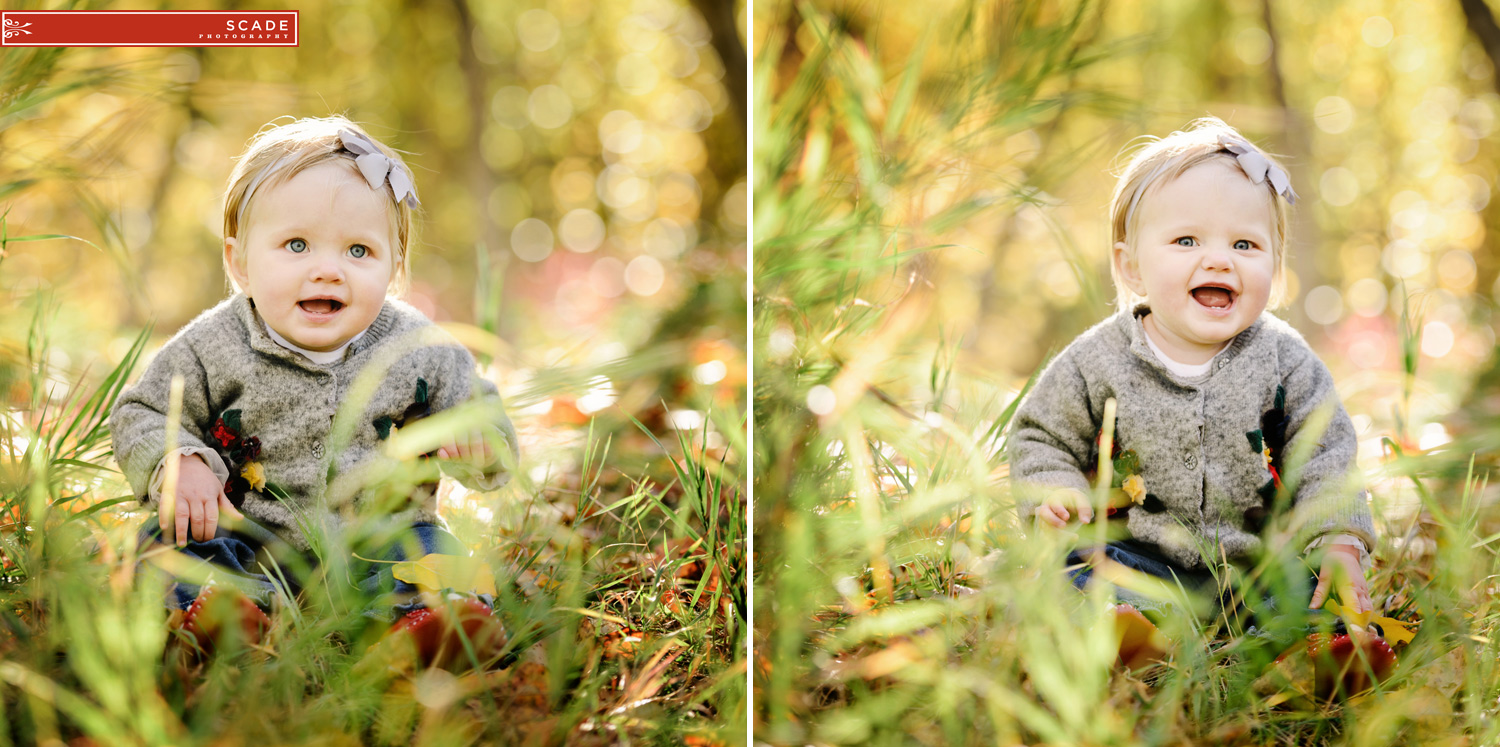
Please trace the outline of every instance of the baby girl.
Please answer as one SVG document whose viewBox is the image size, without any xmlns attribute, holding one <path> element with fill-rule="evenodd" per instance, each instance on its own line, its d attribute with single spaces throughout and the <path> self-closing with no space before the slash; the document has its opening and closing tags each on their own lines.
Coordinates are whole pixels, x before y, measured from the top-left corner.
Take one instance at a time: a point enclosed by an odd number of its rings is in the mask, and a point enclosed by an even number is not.
<svg viewBox="0 0 1500 747">
<path fill-rule="evenodd" d="M 1114 460 L 1127 500 L 1112 512 L 1123 513 L 1126 536 L 1102 549 L 1106 558 L 1139 571 L 1202 588 L 1223 560 L 1246 562 L 1262 550 L 1262 533 L 1280 495 L 1286 496 L 1294 534 L 1321 570 L 1309 606 L 1319 608 L 1334 585 L 1345 605 L 1361 612 L 1372 608 L 1364 572 L 1375 536 L 1365 494 L 1350 477 L 1356 452 L 1355 431 L 1337 396 L 1330 373 L 1295 330 L 1267 312 L 1284 288 L 1288 204 L 1297 198 L 1281 165 L 1223 122 L 1210 117 L 1141 148 L 1129 162 L 1111 198 L 1112 272 L 1119 296 L 1119 312 L 1081 335 L 1050 363 L 1018 412 L 1010 453 L 1022 512 L 1060 529 L 1075 517 L 1085 524 L 1096 519 L 1086 472 L 1096 465 L 1106 400 L 1117 401 Z M 1303 448 L 1310 454 L 1295 476 L 1286 474 L 1286 458 Z M 1081 586 L 1092 569 L 1086 568 L 1074 577 Z M 1073 562 L 1089 562 L 1090 554 L 1074 553 Z"/>
<path fill-rule="evenodd" d="M 120 398 L 110 418 L 116 457 L 137 495 L 158 506 L 159 520 L 146 528 L 146 537 L 162 536 L 190 558 L 201 559 L 265 605 L 277 580 L 258 572 L 257 551 L 277 541 L 306 552 L 310 544 L 304 526 L 336 527 L 357 509 L 404 529 L 414 552 L 468 553 L 442 526 L 431 490 L 380 502 L 349 485 L 384 458 L 383 447 L 395 428 L 475 399 L 489 404 L 485 426 L 450 437 L 432 454 L 454 470 L 473 489 L 493 489 L 504 483 L 517 455 L 515 435 L 493 384 L 477 376 L 471 354 L 412 307 L 389 297 L 404 286 L 409 270 L 412 212 L 418 201 L 410 172 L 400 156 L 344 117 L 300 120 L 264 130 L 254 138 L 229 177 L 224 207 L 223 265 L 238 293 L 191 322 L 165 345 L 136 384 Z M 169 396 L 174 376 L 183 382 L 176 450 L 166 451 Z M 170 598 L 174 607 L 190 608 L 199 586 L 180 578 Z M 164 474 L 174 460 L 180 469 L 173 500 L 162 500 Z M 336 422 L 348 399 L 357 408 L 350 432 Z M 412 554 L 396 548 L 390 559 Z"/>
</svg>

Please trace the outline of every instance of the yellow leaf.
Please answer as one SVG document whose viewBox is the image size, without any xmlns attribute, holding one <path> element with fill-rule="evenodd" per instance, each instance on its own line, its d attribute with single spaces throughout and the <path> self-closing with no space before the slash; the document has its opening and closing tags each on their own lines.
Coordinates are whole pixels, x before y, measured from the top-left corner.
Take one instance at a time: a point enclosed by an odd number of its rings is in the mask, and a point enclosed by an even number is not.
<svg viewBox="0 0 1500 747">
<path fill-rule="evenodd" d="M 1408 643 L 1414 639 L 1414 628 L 1419 626 L 1420 622 L 1406 622 L 1387 617 L 1375 618 L 1374 622 L 1380 626 L 1384 632 L 1384 637 L 1392 643 L 1399 644 Z"/>
<path fill-rule="evenodd" d="M 438 592 L 446 588 L 458 591 L 468 591 L 478 594 L 497 595 L 492 571 L 484 561 L 478 558 L 432 553 L 418 560 L 397 563 L 392 567 L 395 578 L 415 585 L 425 592 Z"/>
<path fill-rule="evenodd" d="M 1344 619 L 1348 623 L 1353 623 L 1362 626 L 1367 626 L 1374 615 L 1373 611 L 1355 612 L 1353 609 L 1344 607 L 1334 600 L 1330 599 L 1325 602 L 1325 608 Z"/>
<path fill-rule="evenodd" d="M 1405 644 L 1414 639 L 1414 628 L 1419 626 L 1420 622 L 1407 622 L 1388 617 L 1376 617 L 1373 611 L 1355 612 L 1338 604 L 1335 600 L 1329 600 L 1324 604 L 1328 610 L 1342 617 L 1348 622 L 1364 626 L 1368 626 L 1373 622 L 1381 627 L 1384 632 L 1384 637 L 1393 644 Z"/>
</svg>

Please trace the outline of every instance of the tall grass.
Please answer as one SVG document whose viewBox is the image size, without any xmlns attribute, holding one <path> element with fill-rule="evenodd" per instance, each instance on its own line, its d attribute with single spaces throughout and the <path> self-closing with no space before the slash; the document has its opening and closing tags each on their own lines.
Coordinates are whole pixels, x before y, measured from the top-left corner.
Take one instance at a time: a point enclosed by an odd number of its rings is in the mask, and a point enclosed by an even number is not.
<svg viewBox="0 0 1500 747">
<path fill-rule="evenodd" d="M 105 417 L 147 343 L 144 331 L 124 359 L 91 390 L 81 385 L 56 401 L 8 402 L 0 438 L 0 546 L 5 566 L 0 595 L 0 744 L 29 744 L 86 736 L 101 743 L 192 744 L 231 739 L 280 743 L 335 741 L 387 744 L 547 743 L 641 738 L 737 741 L 745 718 L 744 671 L 735 641 L 744 641 L 744 521 L 737 472 L 688 434 L 662 448 L 678 474 L 675 483 L 599 479 L 610 457 L 606 438 L 582 438 L 575 486 L 534 484 L 521 464 L 516 486 L 479 505 L 449 506 L 452 528 L 495 575 L 498 613 L 511 636 L 503 657 L 458 676 L 370 658 L 389 621 L 361 612 L 379 604 L 354 590 L 346 563 L 379 520 L 324 534 L 314 543 L 321 562 L 289 569 L 304 592 L 277 605 L 267 643 L 248 651 L 220 654 L 198 668 L 164 665 L 167 611 L 150 560 L 171 552 L 136 545 L 141 514 L 111 463 Z M 39 380 L 47 377 L 46 308 L 39 307 L 28 367 Z M 413 462 L 382 477 L 386 485 L 409 485 L 430 478 L 430 468 Z M 442 428 L 412 438 L 444 439 Z M 486 520 L 473 513 L 480 506 L 495 513 Z"/>
<path fill-rule="evenodd" d="M 1079 106 L 1112 111 L 1120 102 L 1077 87 L 1076 71 L 1117 57 L 1088 41 L 1091 4 L 971 3 L 931 6 L 908 42 L 879 22 L 805 6 L 781 7 L 756 57 L 755 312 L 756 508 L 755 732 L 772 743 L 1119 744 L 1394 744 L 1467 735 L 1477 743 L 1497 739 L 1495 666 L 1500 609 L 1492 600 L 1496 512 L 1486 506 L 1483 474 L 1431 485 L 1420 459 L 1396 460 L 1372 480 L 1378 494 L 1398 481 L 1421 482 L 1422 511 L 1404 536 L 1385 533 L 1372 582 L 1386 614 L 1423 622 L 1395 677 L 1369 696 L 1330 706 L 1305 697 L 1277 698 L 1279 684 L 1265 677 L 1276 657 L 1304 633 L 1307 620 L 1298 615 L 1262 616 L 1253 635 L 1234 617 L 1169 616 L 1163 630 L 1174 643 L 1171 661 L 1140 676 L 1117 671 L 1108 592 L 1075 593 L 1062 574 L 1062 556 L 1076 538 L 1016 522 L 1004 450 L 1016 405 L 1025 390 L 957 366 L 955 347 L 931 312 L 942 289 L 931 284 L 936 253 L 971 251 L 946 240 L 963 221 L 1030 203 L 1066 163 L 1034 168 L 1025 183 L 1002 182 L 1004 158 L 984 148 L 1023 129 L 1045 132 Z M 1272 554 L 1250 572 L 1274 594 L 1311 596 L 1302 559 L 1273 533 L 1290 529 L 1273 523 Z M 941 185 L 948 198 L 928 200 Z"/>
</svg>

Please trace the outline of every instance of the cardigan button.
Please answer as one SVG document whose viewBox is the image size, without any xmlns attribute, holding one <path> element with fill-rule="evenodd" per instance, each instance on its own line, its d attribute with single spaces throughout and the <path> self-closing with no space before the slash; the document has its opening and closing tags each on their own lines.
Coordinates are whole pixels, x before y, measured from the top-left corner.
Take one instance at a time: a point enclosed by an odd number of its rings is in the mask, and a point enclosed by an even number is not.
<svg viewBox="0 0 1500 747">
<path fill-rule="evenodd" d="M 1221 370 L 1227 366 L 1229 362 L 1229 356 L 1223 356 L 1225 357 L 1220 357 L 1216 364 L 1216 369 Z"/>
<path fill-rule="evenodd" d="M 323 447 L 321 443 L 314 443 L 312 447 L 312 452 L 315 457 L 320 458 L 323 454 Z"/>
<path fill-rule="evenodd" d="M 1184 453 L 1183 462 L 1186 469 L 1193 470 L 1197 468 L 1197 455 L 1190 452 Z"/>
</svg>

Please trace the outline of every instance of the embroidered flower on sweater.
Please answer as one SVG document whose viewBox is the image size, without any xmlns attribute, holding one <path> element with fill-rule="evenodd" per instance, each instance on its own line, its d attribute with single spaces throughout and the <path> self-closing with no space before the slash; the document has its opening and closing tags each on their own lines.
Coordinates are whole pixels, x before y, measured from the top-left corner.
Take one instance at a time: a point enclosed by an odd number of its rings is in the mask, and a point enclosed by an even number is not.
<svg viewBox="0 0 1500 747">
<path fill-rule="evenodd" d="M 251 461 L 244 464 L 240 471 L 240 477 L 244 478 L 249 485 L 249 487 L 258 491 L 265 489 L 266 483 L 263 465 L 258 462 Z"/>
<path fill-rule="evenodd" d="M 230 470 L 230 477 L 225 481 L 224 493 L 237 508 L 242 504 L 248 491 L 265 491 L 268 485 L 263 465 L 256 461 L 261 453 L 261 443 L 258 437 L 246 437 L 242 435 L 241 410 L 231 409 L 224 412 L 214 423 L 209 432 L 215 448 Z"/>
<path fill-rule="evenodd" d="M 431 415 L 433 411 L 431 403 L 428 383 L 424 378 L 418 377 L 414 395 L 414 401 L 406 407 L 398 418 L 383 415 L 372 422 L 378 440 L 385 442 L 400 429 Z M 425 502 L 437 493 L 438 485 L 436 481 L 419 484 L 412 492 L 410 499 L 418 503 Z M 435 455 L 438 450 L 434 448 L 431 452 L 421 455 L 422 458 L 429 458 Z"/>
<path fill-rule="evenodd" d="M 229 447 L 237 440 L 237 436 L 235 432 L 226 425 L 224 417 L 220 417 L 215 422 L 211 430 L 211 435 L 218 446 L 222 448 Z M 233 412 L 237 414 L 237 411 L 228 411 Z"/>
<path fill-rule="evenodd" d="M 1290 422 L 1286 412 L 1286 391 L 1284 386 L 1278 385 L 1272 407 L 1261 416 L 1261 428 L 1246 433 L 1251 448 L 1263 455 L 1270 479 L 1256 491 L 1262 502 L 1262 506 L 1250 508 L 1246 513 L 1247 528 L 1257 533 L 1261 531 L 1273 508 L 1276 497 L 1283 487 L 1281 472 L 1283 467 L 1282 460 L 1286 444 L 1286 433 Z"/>
<path fill-rule="evenodd" d="M 250 437 L 245 439 L 241 439 L 230 452 L 231 458 L 238 462 L 247 462 L 255 460 L 259 457 L 261 449 L 261 443 L 258 437 Z"/>
<path fill-rule="evenodd" d="M 1272 478 L 1271 482 L 1261 488 L 1264 498 L 1268 489 L 1271 494 L 1282 487 L 1281 473 L 1282 465 L 1281 459 L 1286 443 L 1286 433 L 1289 423 L 1285 410 L 1286 392 L 1284 386 L 1278 385 L 1274 399 L 1273 407 L 1262 415 L 1261 428 L 1246 433 L 1247 439 L 1254 450 L 1262 453 Z"/>
<path fill-rule="evenodd" d="M 1140 459 L 1134 450 L 1123 449 L 1119 441 L 1115 440 L 1112 444 L 1111 454 L 1112 472 L 1110 504 L 1107 508 L 1107 515 L 1112 516 L 1123 514 L 1134 506 L 1140 506 L 1150 513 L 1158 513 L 1165 510 L 1165 505 L 1153 494 L 1147 492 Z M 1102 439 L 1102 431 L 1096 438 L 1095 446 L 1096 452 Z M 1097 474 L 1089 474 L 1088 478 L 1091 482 L 1097 479 Z"/>
<path fill-rule="evenodd" d="M 431 415 L 432 411 L 429 394 L 429 385 L 424 378 L 419 377 L 417 381 L 414 402 L 406 407 L 401 416 L 397 419 L 387 416 L 382 416 L 372 421 L 378 439 L 383 441 L 389 438 L 394 428 L 398 429 L 423 418 Z"/>
</svg>

